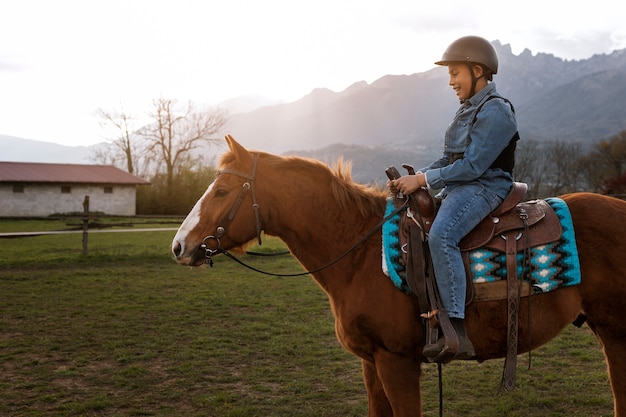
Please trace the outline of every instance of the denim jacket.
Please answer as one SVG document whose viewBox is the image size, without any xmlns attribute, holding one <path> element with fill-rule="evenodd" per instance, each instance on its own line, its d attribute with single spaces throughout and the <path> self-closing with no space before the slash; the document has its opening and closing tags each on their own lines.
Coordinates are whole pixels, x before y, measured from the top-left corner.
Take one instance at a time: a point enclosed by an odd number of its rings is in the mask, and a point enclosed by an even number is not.
<svg viewBox="0 0 626 417">
<path fill-rule="evenodd" d="M 502 198 L 506 197 L 512 185 L 512 176 L 499 168 L 489 168 L 507 146 L 517 130 L 517 124 L 515 116 L 510 105 L 503 100 L 496 99 L 490 100 L 476 113 L 478 106 L 492 96 L 501 97 L 496 91 L 495 83 L 490 83 L 461 105 L 446 131 L 443 156 L 427 167 L 421 169 L 425 174 L 429 189 L 443 189 L 442 198 L 449 191 L 458 186 L 470 182 L 477 181 L 488 187 L 496 194 Z M 450 163 L 453 154 L 463 154 L 460 158 Z M 477 120 L 472 124 L 475 114 Z"/>
</svg>

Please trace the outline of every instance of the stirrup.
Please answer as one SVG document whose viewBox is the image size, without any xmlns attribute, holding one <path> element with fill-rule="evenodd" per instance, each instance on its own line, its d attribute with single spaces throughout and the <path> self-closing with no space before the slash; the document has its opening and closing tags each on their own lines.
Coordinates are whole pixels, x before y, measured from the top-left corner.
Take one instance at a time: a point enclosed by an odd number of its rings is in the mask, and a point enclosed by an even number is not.
<svg viewBox="0 0 626 417">
<path fill-rule="evenodd" d="M 433 337 L 439 336 L 436 341 L 425 345 L 422 352 L 429 362 L 440 363 L 444 364 L 454 360 L 466 360 L 474 358 L 476 356 L 474 348 L 464 328 L 464 321 L 446 320 L 447 316 L 442 315 L 443 321 L 440 322 L 440 327 L 436 329 L 430 328 L 429 336 L 431 341 Z"/>
<path fill-rule="evenodd" d="M 436 341 L 437 342 L 426 344 L 424 347 L 422 352 L 425 357 L 428 358 L 433 358 L 437 356 L 445 347 L 445 340 L 443 336 Z"/>
<path fill-rule="evenodd" d="M 442 348 L 438 350 L 434 355 L 426 355 L 422 352 L 429 362 L 443 363 L 447 363 L 454 359 L 459 349 L 458 337 L 445 309 L 434 309 L 421 315 L 427 322 L 427 332 L 426 339 L 432 343 L 424 345 L 424 349 L 428 346 L 437 346 L 442 345 Z"/>
</svg>

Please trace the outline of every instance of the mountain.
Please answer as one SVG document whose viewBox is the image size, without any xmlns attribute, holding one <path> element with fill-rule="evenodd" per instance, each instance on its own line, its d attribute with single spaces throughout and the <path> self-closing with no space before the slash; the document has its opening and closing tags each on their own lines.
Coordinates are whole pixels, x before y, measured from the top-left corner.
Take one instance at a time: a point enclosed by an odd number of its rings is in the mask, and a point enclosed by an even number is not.
<svg viewBox="0 0 626 417">
<path fill-rule="evenodd" d="M 96 150 L 103 145 L 99 144 L 88 146 L 67 146 L 44 141 L 33 140 L 4 135 L 0 135 L 0 161 L 28 162 L 67 163 L 88 164 L 93 163 L 92 157 Z"/>
<path fill-rule="evenodd" d="M 437 67 L 428 71 L 411 75 L 387 75 L 370 84 L 360 82 L 339 93 L 319 89 L 293 103 L 265 107 L 249 113 L 232 115 L 229 126 L 231 134 L 248 146 L 275 152 L 283 152 L 290 149 L 310 150 L 338 143 L 371 146 L 390 145 L 437 146 L 459 103 L 447 83 L 448 77 L 446 67 Z M 626 50 L 616 51 L 609 55 L 596 55 L 586 60 L 568 61 L 543 53 L 534 56 L 528 49 L 516 56 L 508 45 L 495 41 L 494 45 L 500 58 L 500 72 L 494 78 L 500 93 L 510 99 L 515 106 L 521 137 L 542 140 L 590 141 L 613 135 L 626 128 L 625 108 L 626 102 Z"/>
<path fill-rule="evenodd" d="M 440 154 L 443 135 L 459 104 L 449 85 L 446 67 L 436 67 L 428 71 L 407 75 L 387 75 L 369 84 L 363 81 L 357 82 L 339 93 L 320 87 L 296 102 L 275 104 L 258 97 L 242 97 L 224 103 L 223 107 L 231 110 L 227 131 L 247 147 L 280 154 L 298 154 L 332 162 L 340 157 L 353 161 L 353 176 L 359 182 L 384 181 L 383 169 L 388 165 L 409 162 L 419 168 Z M 513 54 L 510 46 L 493 41 L 500 60 L 500 71 L 494 78 L 500 93 L 511 100 L 515 106 L 521 138 L 543 141 L 557 140 L 587 143 L 618 134 L 626 128 L 626 49 L 581 60 L 567 61 L 545 53 L 533 54 L 527 49 L 518 55 Z M 0 159 L 57 162 L 88 162 L 93 147 L 63 147 L 59 145 L 48 147 L 45 143 L 0 136 Z"/>
<path fill-rule="evenodd" d="M 594 139 L 608 138 L 626 129 L 626 113 L 624 109 L 626 104 L 626 71 L 622 69 L 608 69 L 610 70 L 596 72 L 556 87 L 544 93 L 531 103 L 526 103 L 520 106 L 518 123 L 523 126 L 528 137 L 551 140 L 552 139 L 587 142 Z"/>
<path fill-rule="evenodd" d="M 257 109 L 261 107 L 278 104 L 278 101 L 270 99 L 261 95 L 247 95 L 226 100 L 219 103 L 217 107 L 227 110 L 230 114 L 243 113 L 249 112 Z"/>
</svg>

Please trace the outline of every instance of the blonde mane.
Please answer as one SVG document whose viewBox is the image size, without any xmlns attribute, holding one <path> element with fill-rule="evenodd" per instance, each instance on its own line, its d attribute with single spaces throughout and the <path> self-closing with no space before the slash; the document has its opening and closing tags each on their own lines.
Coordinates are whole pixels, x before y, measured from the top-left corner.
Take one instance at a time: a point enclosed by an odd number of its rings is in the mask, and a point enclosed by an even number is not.
<svg viewBox="0 0 626 417">
<path fill-rule="evenodd" d="M 352 165 L 351 161 L 344 161 L 342 157 L 333 163 L 332 168 L 326 167 L 334 178 L 331 185 L 334 198 L 340 205 L 342 209 L 355 208 L 365 217 L 380 213 L 381 206 L 372 203 L 377 199 L 384 199 L 388 196 L 383 190 L 374 187 L 356 183 L 352 179 L 351 175 L 352 169 Z"/>
</svg>

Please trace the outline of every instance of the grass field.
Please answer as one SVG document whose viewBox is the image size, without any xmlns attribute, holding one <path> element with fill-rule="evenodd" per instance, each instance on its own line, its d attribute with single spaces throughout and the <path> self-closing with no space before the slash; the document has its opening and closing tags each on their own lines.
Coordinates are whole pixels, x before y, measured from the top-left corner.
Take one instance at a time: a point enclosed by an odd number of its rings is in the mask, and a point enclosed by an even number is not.
<svg viewBox="0 0 626 417">
<path fill-rule="evenodd" d="M 89 236 L 89 254 L 81 255 L 81 235 L 59 235 L 0 240 L 0 416 L 200 416 L 223 417 L 365 416 L 367 407 L 359 360 L 343 350 L 335 339 L 332 318 L 326 297 L 310 277 L 272 278 L 249 271 L 224 257 L 217 258 L 214 269 L 178 267 L 168 251 L 173 232 L 165 232 L 93 234 Z M 516 391 L 498 394 L 503 361 L 482 363 L 454 363 L 444 366 L 445 416 L 612 416 L 612 400 L 601 349 L 588 328 L 569 328 L 553 342 L 533 352 L 531 370 L 526 369 L 527 356 L 520 356 Z M 422 386 L 425 416 L 438 416 L 437 374 L 435 365 L 425 365 Z M 290 256 L 248 259 L 260 268 L 280 272 L 300 272 L 300 267 Z M 59 225 L 2 220 L 0 231 L 51 230 Z M 263 246 L 275 250 L 284 249 L 280 241 L 266 238 Z"/>
</svg>

